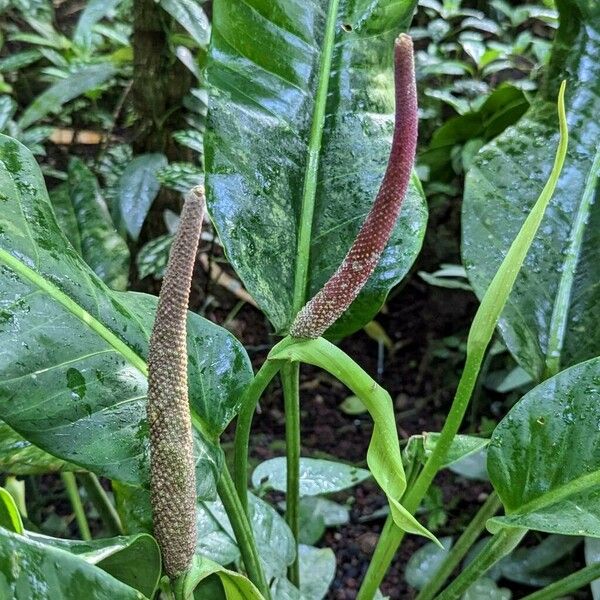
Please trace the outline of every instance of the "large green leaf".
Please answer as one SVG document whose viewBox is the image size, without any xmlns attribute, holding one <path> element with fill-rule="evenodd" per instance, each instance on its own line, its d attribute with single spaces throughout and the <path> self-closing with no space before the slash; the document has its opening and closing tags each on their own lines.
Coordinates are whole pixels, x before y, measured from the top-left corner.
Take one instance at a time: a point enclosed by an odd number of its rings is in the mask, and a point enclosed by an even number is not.
<svg viewBox="0 0 600 600">
<path fill-rule="evenodd" d="M 64 550 L 52 547 L 0 527 L 0 597 L 15 600 L 78 600 L 84 598 L 91 600 L 143 600 L 147 597 L 140 592 L 118 580 L 100 568 L 89 563 L 85 559 Z"/>
<path fill-rule="evenodd" d="M 554 156 L 547 150 L 557 145 L 559 133 L 555 113 L 555 99 L 558 81 L 567 79 L 567 118 L 570 138 L 567 158 L 553 198 L 509 299 L 499 325 L 507 346 L 523 368 L 538 380 L 553 375 L 561 369 L 600 354 L 600 285 L 600 204 L 595 203 L 600 172 L 600 128 L 597 117 L 600 110 L 600 63 L 596 58 L 600 52 L 600 19 L 584 19 L 577 9 L 577 3 L 570 2 L 561 9 L 561 28 L 556 40 L 549 86 L 521 121 L 480 152 L 467 176 L 463 209 L 463 256 L 468 275 L 478 296 L 482 296 L 551 172 Z M 584 10 L 594 10 L 583 0 L 578 4 Z"/>
<path fill-rule="evenodd" d="M 55 538 L 30 532 L 25 532 L 26 537 L 45 545 L 67 551 L 82 558 L 89 563 L 97 566 L 120 581 L 138 590 L 146 596 L 151 598 L 158 584 L 161 574 L 161 559 L 160 550 L 155 539 L 146 533 L 87 541 L 72 540 Z"/>
<path fill-rule="evenodd" d="M 111 292 L 81 259 L 60 231 L 47 196 L 41 173 L 29 151 L 17 142 L 4 136 L 0 137 L 0 331 L 0 417 L 25 438 L 51 454 L 108 477 L 137 485 L 147 482 L 146 368 L 145 357 L 157 300 L 153 297 L 133 293 Z M 204 497 L 213 496 L 220 455 L 216 446 L 216 438 L 236 412 L 241 392 L 252 374 L 246 353 L 228 332 L 191 313 L 188 322 L 189 384 L 194 426 L 203 434 L 196 436 L 199 494 Z"/>
<path fill-rule="evenodd" d="M 51 455 L 38 448 L 25 439 L 4 422 L 0 421 L 0 472 L 8 473 L 16 475 L 23 475 L 47 473 L 47 472 L 76 470 L 77 467 Z"/>
<path fill-rule="evenodd" d="M 502 527 L 521 527 L 568 535 L 587 535 L 600 538 L 600 446 L 598 442 L 598 429 L 600 421 L 600 358 L 596 358 L 568 369 L 542 383 L 525 395 L 501 422 L 494 432 L 488 450 L 488 470 L 492 483 L 505 507 L 506 516 L 493 518 L 489 523 L 493 530 Z"/>
<path fill-rule="evenodd" d="M 292 563 L 295 557 L 295 546 L 291 532 L 285 521 L 273 507 L 253 494 L 249 494 L 250 516 L 259 555 L 261 559 L 267 579 L 284 577 L 288 566 Z M 200 501 L 197 507 L 197 520 L 198 542 L 196 548 L 196 553 L 224 566 L 237 561 L 240 555 L 234 533 L 224 508 L 220 500 L 210 502 Z M 117 508 L 127 532 L 151 532 L 152 522 L 150 500 L 148 491 L 117 483 L 113 486 L 116 492 Z"/>
<path fill-rule="evenodd" d="M 388 159 L 393 123 L 394 102 L 392 68 L 394 39 L 410 23 L 415 0 L 401 0 L 391 3 L 381 0 L 276 0 L 217 0 L 213 7 L 213 31 L 207 75 L 210 85 L 209 127 L 205 139 L 208 207 L 228 256 L 245 285 L 279 332 L 286 330 L 303 302 L 314 295 L 339 266 L 375 198 Z M 422 189 L 415 177 L 405 200 L 398 224 L 375 273 L 348 311 L 329 332 L 334 335 L 345 335 L 367 323 L 380 308 L 390 288 L 406 274 L 421 247 L 427 215 Z M 296 275 L 300 223 L 313 227 L 308 246 L 309 257 L 307 291 L 302 290 L 303 277 Z M 300 289 L 295 308 L 293 300 L 295 284 Z"/>
<path fill-rule="evenodd" d="M 69 164 L 67 182 L 53 190 L 50 196 L 58 221 L 63 231 L 75 249 L 79 251 L 86 262 L 107 285 L 114 289 L 124 290 L 127 286 L 129 270 L 129 249 L 124 239 L 117 233 L 104 199 L 101 195 L 97 179 L 84 162 L 77 158 L 72 158 Z"/>
</svg>

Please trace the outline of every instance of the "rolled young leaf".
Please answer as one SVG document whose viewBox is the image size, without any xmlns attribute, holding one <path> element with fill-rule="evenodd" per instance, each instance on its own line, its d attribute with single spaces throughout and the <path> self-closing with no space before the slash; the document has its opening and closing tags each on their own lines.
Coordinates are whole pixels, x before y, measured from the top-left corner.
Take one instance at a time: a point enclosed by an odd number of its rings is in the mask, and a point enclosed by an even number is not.
<svg viewBox="0 0 600 600">
<path fill-rule="evenodd" d="M 177 235 L 174 241 L 160 294 L 156 317 L 150 341 L 148 360 L 148 418 L 150 430 L 151 492 L 155 534 L 162 551 L 166 572 L 171 576 L 180 575 L 190 564 L 196 547 L 196 488 L 192 431 L 188 395 L 186 335 L 187 310 L 193 271 L 204 211 L 204 189 L 195 187 L 186 198 Z"/>
<path fill-rule="evenodd" d="M 344 313 L 359 293 L 375 269 L 392 233 L 408 188 L 416 150 L 418 123 L 418 114 L 412 40 L 408 35 L 402 33 L 396 40 L 395 53 L 396 117 L 394 135 L 387 169 L 375 202 L 349 251 L 338 269 L 321 289 L 298 314 L 290 329 L 291 337 L 318 338 Z"/>
</svg>

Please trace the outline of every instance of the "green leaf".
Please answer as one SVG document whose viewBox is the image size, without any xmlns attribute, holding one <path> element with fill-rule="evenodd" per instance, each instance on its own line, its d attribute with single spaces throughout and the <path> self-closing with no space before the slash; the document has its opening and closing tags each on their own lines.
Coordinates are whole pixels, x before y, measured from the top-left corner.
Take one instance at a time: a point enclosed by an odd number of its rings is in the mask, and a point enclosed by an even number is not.
<svg viewBox="0 0 600 600">
<path fill-rule="evenodd" d="M 328 548 L 316 548 L 301 544 L 299 548 L 300 580 L 300 592 L 304 598 L 312 600 L 320 600 L 325 597 L 330 586 L 334 579 L 336 568 L 336 561 L 335 556 L 332 550 Z"/>
<path fill-rule="evenodd" d="M 4 291 L 0 305 L 0 418 L 33 444 L 58 457 L 108 477 L 137 485 L 146 483 L 148 475 L 148 430 L 145 411 L 147 379 L 146 353 L 157 298 L 145 295 L 110 291 L 87 266 L 60 232 L 46 193 L 42 176 L 29 151 L 12 139 L 2 136 L 0 140 L 0 280 Z M 196 436 L 199 495 L 206 498 L 213 497 L 221 455 L 215 440 L 237 411 L 242 392 L 252 374 L 246 352 L 228 332 L 190 312 L 188 323 L 189 387 L 194 427 L 203 433 Z"/>
<path fill-rule="evenodd" d="M 69 164 L 67 182 L 54 190 L 50 195 L 61 229 L 72 244 L 81 254 L 85 261 L 100 278 L 112 289 L 124 290 L 127 286 L 129 271 L 129 249 L 124 239 L 117 233 L 105 202 L 101 194 L 97 179 L 84 162 L 77 158 L 72 158 Z"/>
<path fill-rule="evenodd" d="M 600 357 L 570 368 L 539 385 L 523 397 L 500 423 L 494 432 L 488 450 L 488 470 L 491 481 L 505 507 L 506 516 L 493 518 L 487 523 L 492 532 L 504 527 L 520 527 L 567 535 L 587 535 L 600 538 L 600 450 L 597 443 L 600 418 Z"/>
<path fill-rule="evenodd" d="M 336 563 L 335 556 L 332 550 L 328 548 L 317 548 L 300 543 L 299 548 L 300 582 L 300 589 L 294 586 L 289 580 L 284 578 L 275 580 L 271 586 L 271 594 L 274 600 L 320 600 L 325 597 L 335 575 Z"/>
<path fill-rule="evenodd" d="M 87 65 L 54 84 L 35 99 L 25 110 L 18 122 L 19 128 L 24 129 L 51 113 L 58 113 L 63 105 L 73 99 L 87 92 L 100 86 L 116 74 L 117 70 L 112 64 L 106 63 Z"/>
<path fill-rule="evenodd" d="M 89 563 L 83 558 L 66 551 L 9 531 L 0 526 L 0 597 L 16 600 L 57 600 L 80 600 L 84 598 L 91 600 L 142 600 L 148 598 L 135 589 L 123 583 L 100 568 Z"/>
<path fill-rule="evenodd" d="M 120 222 L 133 239 L 137 240 L 143 224 L 150 208 L 160 189 L 160 184 L 157 178 L 158 171 L 167 165 L 167 159 L 163 154 L 157 153 L 138 155 L 127 166 L 120 177 L 118 184 L 116 202 L 116 208 Z"/>
<path fill-rule="evenodd" d="M 495 582 L 491 579 L 485 577 L 480 579 L 470 586 L 463 596 L 461 600 L 480 600 L 484 598 L 487 600 L 511 600 L 512 594 L 510 590 L 506 588 L 499 588 Z"/>
<path fill-rule="evenodd" d="M 215 574 L 219 577 L 227 600 L 265 600 L 257 588 L 245 577 L 239 573 L 224 568 L 218 564 L 204 557 L 195 556 L 192 564 L 189 570 L 175 582 L 175 597 L 187 600 L 191 600 L 194 596 L 194 591 L 200 583 L 208 577 Z"/>
<path fill-rule="evenodd" d="M 437 545 L 431 542 L 427 543 L 412 554 L 406 565 L 405 577 L 408 584 L 415 589 L 420 590 L 432 579 L 443 562 L 446 558 L 448 552 L 453 544 L 453 538 L 449 537 L 444 537 L 439 539 L 443 547 L 441 548 Z"/>
<path fill-rule="evenodd" d="M 570 536 L 550 535 L 536 546 L 524 548 L 518 548 L 498 563 L 502 576 L 514 582 L 537 587 L 544 587 L 568 575 L 576 570 L 575 562 L 569 556 L 582 540 L 578 537 Z"/>
<path fill-rule="evenodd" d="M 458 434 L 454 438 L 450 447 L 445 457 L 444 466 L 449 466 L 470 456 L 479 452 L 489 444 L 489 439 L 480 437 Z M 423 434 L 425 458 L 429 457 L 435 448 L 441 434 L 432 432 Z"/>
<path fill-rule="evenodd" d="M 139 591 L 149 598 L 153 595 L 161 575 L 161 559 L 160 550 L 156 541 L 152 536 L 145 533 L 128 536 L 124 536 L 86 541 L 59 539 L 31 532 L 26 532 L 26 536 L 30 539 L 54 548 L 65 550 L 84 559 L 89 563 L 97 566 L 120 581 Z"/>
<path fill-rule="evenodd" d="M 51 472 L 76 470 L 77 467 L 59 459 L 38 448 L 25 439 L 4 422 L 0 421 L 0 472 L 9 473 L 16 475 L 24 475 L 39 474 Z"/>
<path fill-rule="evenodd" d="M 499 87 L 491 93 L 479 109 L 447 120 L 440 128 L 436 130 L 427 149 L 419 155 L 419 163 L 429 167 L 431 178 L 446 180 L 452 175 L 451 165 L 453 149 L 458 145 L 462 145 L 475 138 L 480 138 L 488 142 L 498 135 L 505 129 L 517 122 L 530 105 L 522 91 L 508 84 Z"/>
<path fill-rule="evenodd" d="M 115 8 L 119 4 L 120 0 L 90 0 L 86 5 L 79 18 L 73 34 L 73 43 L 77 46 L 88 49 L 92 46 L 92 30 L 95 24 Z"/>
<path fill-rule="evenodd" d="M 213 6 L 213 30 L 207 73 L 210 89 L 209 125 L 205 137 L 207 205 L 228 257 L 245 286 L 279 332 L 286 331 L 299 308 L 322 287 L 342 261 L 375 198 L 386 165 L 390 147 L 394 104 L 392 69 L 394 38 L 409 25 L 415 0 L 360 2 L 353 0 L 320 0 L 311 3 L 295 0 L 269 8 L 260 0 L 218 0 Z M 383 303 L 389 290 L 405 276 L 421 247 L 427 215 L 423 194 L 418 180 L 414 177 L 396 228 L 379 265 L 355 302 L 329 333 L 338 337 L 357 330 L 371 320 Z M 297 268 L 299 258 L 308 260 L 306 291 Z M 298 249 L 301 224 L 309 234 L 306 247 Z"/>
<path fill-rule="evenodd" d="M 357 485 L 371 476 L 370 471 L 347 464 L 320 459 L 300 458 L 299 490 L 300 496 L 313 496 L 341 491 Z M 255 488 L 264 486 L 286 493 L 286 457 L 278 457 L 262 462 L 254 471 L 252 475 L 252 483 Z"/>
<path fill-rule="evenodd" d="M 345 506 L 322 497 L 316 496 L 305 496 L 300 499 L 299 506 L 299 541 L 304 544 L 313 544 L 317 543 L 324 533 L 326 528 L 342 525 L 349 522 L 349 509 Z"/>
<path fill-rule="evenodd" d="M 284 520 L 274 508 L 254 495 L 249 493 L 250 509 L 250 517 L 259 554 L 268 580 L 274 577 L 284 577 L 288 566 L 293 562 L 295 555 L 295 546 L 291 532 Z M 198 542 L 195 553 L 222 565 L 228 565 L 238 560 L 240 555 L 234 533 L 221 501 L 198 501 L 197 510 Z M 152 516 L 149 491 L 113 482 L 116 495 L 117 509 L 128 532 L 150 532 L 152 528 Z"/>
<path fill-rule="evenodd" d="M 136 263 L 139 278 L 142 279 L 150 275 L 159 280 L 163 278 L 167 264 L 170 250 L 174 237 L 172 234 L 166 234 L 157 237 L 142 246 L 136 256 Z"/>
<path fill-rule="evenodd" d="M 503 313 L 499 327 L 507 346 L 522 367 L 538 381 L 556 373 L 561 369 L 600 354 L 600 289 L 597 283 L 600 276 L 600 205 L 594 204 L 600 171 L 600 152 L 596 114 L 600 111 L 600 65 L 595 58 L 600 51 L 600 31 L 597 20 L 583 23 L 576 7 L 569 4 L 562 16 L 563 23 L 556 40 L 553 59 L 556 68 L 551 72 L 550 85 L 520 122 L 480 152 L 467 176 L 463 208 L 463 258 L 471 282 L 478 296 L 482 296 L 551 171 L 554 158 L 548 149 L 557 146 L 559 135 L 555 114 L 554 101 L 558 81 L 567 78 L 567 119 L 571 140 L 562 173 L 558 181 L 554 199 L 549 206 Z"/>
<path fill-rule="evenodd" d="M 2 487 L 0 487 L 0 526 L 10 531 L 20 534 L 22 534 L 24 529 L 22 521 L 16 504 L 10 493 Z"/>
<path fill-rule="evenodd" d="M 199 46 L 206 47 L 210 38 L 210 24 L 204 11 L 196 0 L 160 0 L 160 6 L 166 11 L 189 33 Z"/>
<path fill-rule="evenodd" d="M 387 496 L 394 523 L 403 530 L 437 540 L 426 528 L 421 525 L 399 501 L 406 489 L 407 483 L 398 440 L 392 401 L 388 393 L 361 369 L 351 358 L 338 348 L 323 338 L 308 340 L 297 340 L 286 338 L 272 349 L 269 355 L 269 360 L 282 360 L 290 362 L 301 362 L 319 367 L 330 373 L 349 388 L 365 404 L 374 423 L 374 428 L 367 452 L 367 461 L 371 474 Z"/>
</svg>

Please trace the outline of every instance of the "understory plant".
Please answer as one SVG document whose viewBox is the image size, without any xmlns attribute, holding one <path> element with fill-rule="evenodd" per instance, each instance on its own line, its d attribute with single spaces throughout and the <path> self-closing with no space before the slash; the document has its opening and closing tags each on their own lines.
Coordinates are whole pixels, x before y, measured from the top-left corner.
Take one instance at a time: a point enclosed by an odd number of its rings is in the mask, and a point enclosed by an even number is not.
<svg viewBox="0 0 600 600">
<path fill-rule="evenodd" d="M 559 5 L 561 19 L 544 88 L 520 121 L 479 152 L 468 172 L 463 207 L 463 260 L 480 303 L 469 331 L 462 375 L 440 432 L 416 432 L 404 445 L 399 438 L 391 395 L 336 343 L 369 323 L 418 256 L 427 220 L 425 200 L 413 166 L 417 142 L 418 114 L 412 40 L 407 34 L 415 2 L 375 3 L 335 0 L 311 3 L 284 1 L 269 8 L 257 0 L 220 0 L 213 3 L 213 29 L 207 69 L 211 100 L 205 139 L 206 180 L 186 194 L 159 297 L 109 288 L 64 233 L 32 152 L 13 138 L 0 136 L 0 464 L 11 475 L 60 472 L 83 540 L 66 540 L 40 534 L 29 520 L 23 490 L 13 476 L 0 491 L 0 597 L 25 598 L 318 600 L 325 597 L 336 568 L 332 550 L 315 546 L 322 534 L 301 525 L 320 516 L 322 526 L 344 521 L 344 508 L 326 496 L 372 478 L 387 498 L 388 515 L 356 598 L 381 598 L 380 585 L 406 534 L 428 539 L 422 550 L 435 559 L 433 572 L 419 583 L 419 599 L 508 598 L 493 578 L 515 576 L 522 539 L 531 531 L 548 534 L 536 549 L 538 561 L 585 540 L 588 566 L 541 577 L 529 600 L 557 598 L 598 579 L 600 368 L 598 328 L 599 212 L 594 205 L 600 168 L 597 123 L 599 73 L 595 62 L 600 36 L 600 11 L 585 0 Z M 279 337 L 255 374 L 245 349 L 231 333 L 187 309 L 205 205 L 230 263 Z M 301 455 L 300 366 L 318 367 L 346 386 L 366 410 L 374 424 L 364 467 Z M 423 524 L 419 511 L 438 472 L 466 458 L 487 456 L 484 469 L 494 489 L 457 540 L 440 539 Z M 497 328 L 509 351 L 533 383 L 488 437 L 459 434 Z M 278 377 L 283 391 L 286 454 L 263 462 L 249 473 L 251 425 L 264 391 Z M 108 537 L 92 537 L 81 496 L 96 509 Z M 228 461 L 220 437 L 235 419 L 233 458 Z M 268 502 L 270 489 L 286 495 L 278 507 Z"/>
</svg>

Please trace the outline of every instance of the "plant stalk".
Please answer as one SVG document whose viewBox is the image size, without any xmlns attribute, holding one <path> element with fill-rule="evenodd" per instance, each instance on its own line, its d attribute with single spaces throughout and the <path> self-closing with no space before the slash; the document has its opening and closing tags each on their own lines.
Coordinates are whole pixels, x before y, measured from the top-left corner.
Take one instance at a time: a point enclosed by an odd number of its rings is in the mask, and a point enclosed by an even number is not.
<svg viewBox="0 0 600 600">
<path fill-rule="evenodd" d="M 124 533 L 120 518 L 114 506 L 107 495 L 95 473 L 87 472 L 80 475 L 81 481 L 87 495 L 94 505 L 105 525 L 110 535 L 121 535 Z"/>
<path fill-rule="evenodd" d="M 600 577 L 600 563 L 596 563 L 588 566 L 577 571 L 560 580 L 553 583 L 544 588 L 526 596 L 521 600 L 552 600 L 563 597 L 568 594 L 590 583 Z"/>
<path fill-rule="evenodd" d="M 282 367 L 282 362 L 266 360 L 246 390 L 243 397 L 240 410 L 236 424 L 234 444 L 234 468 L 235 488 L 244 511 L 248 514 L 247 486 L 248 482 L 248 461 L 249 443 L 252 421 L 259 399 L 270 382 Z"/>
<path fill-rule="evenodd" d="M 80 533 L 83 540 L 88 541 L 92 539 L 91 533 L 89 527 L 82 502 L 79 493 L 75 476 L 72 472 L 62 472 L 61 476 L 68 497 L 71 504 Z"/>
<path fill-rule="evenodd" d="M 476 581 L 501 559 L 512 551 L 520 542 L 527 532 L 527 529 L 504 529 L 494 536 L 486 545 L 482 551 L 442 593 L 436 597 L 436 600 L 459 600 L 472 584 Z"/>
<path fill-rule="evenodd" d="M 241 555 L 249 578 L 259 590 L 266 600 L 271 600 L 270 591 L 261 564 L 250 522 L 238 496 L 232 477 L 225 463 L 218 484 L 218 494 L 224 506 L 234 532 Z"/>
<path fill-rule="evenodd" d="M 470 523 L 459 538 L 454 546 L 450 550 L 441 564 L 427 584 L 425 585 L 417 596 L 416 600 L 432 600 L 448 578 L 478 538 L 483 530 L 488 519 L 494 516 L 501 506 L 501 502 L 494 491 L 486 500 Z"/>
<path fill-rule="evenodd" d="M 284 398 L 286 433 L 286 465 L 287 469 L 286 490 L 286 521 L 294 537 L 296 548 L 295 560 L 288 570 L 288 578 L 296 587 L 300 586 L 298 549 L 299 529 L 299 481 L 301 444 L 300 435 L 299 367 L 299 363 L 290 362 L 283 365 L 281 371 Z"/>
</svg>

